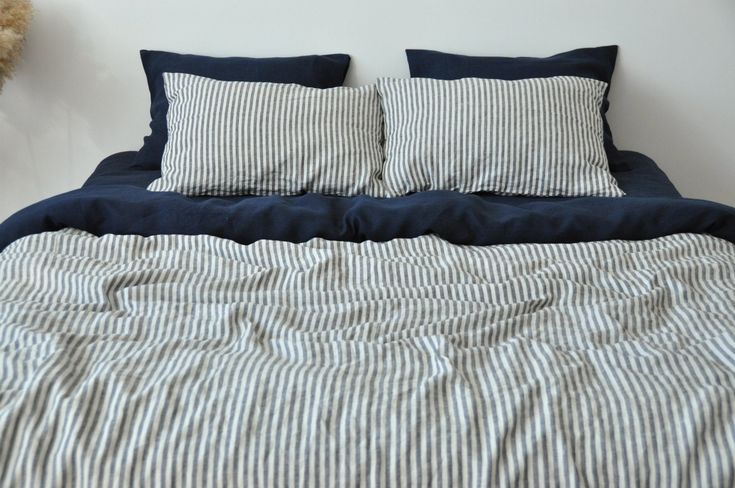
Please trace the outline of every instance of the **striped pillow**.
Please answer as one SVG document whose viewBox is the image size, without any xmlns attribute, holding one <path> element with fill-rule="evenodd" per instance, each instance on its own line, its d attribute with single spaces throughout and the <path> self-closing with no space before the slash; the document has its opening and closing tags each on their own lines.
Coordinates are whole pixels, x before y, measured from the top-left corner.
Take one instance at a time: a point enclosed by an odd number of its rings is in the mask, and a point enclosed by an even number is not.
<svg viewBox="0 0 735 488">
<path fill-rule="evenodd" d="M 383 159 L 382 136 L 383 118 L 376 87 L 317 89 L 294 84 L 220 81 L 188 74 L 164 73 L 164 83 L 169 104 L 168 117 L 169 136 L 162 159 L 162 176 L 147 187 L 153 191 L 172 191 L 190 195 L 259 195 L 278 194 L 285 195 L 309 192 L 337 195 L 380 194 L 379 178 Z"/>
<path fill-rule="evenodd" d="M 468 78 L 449 81 L 423 78 L 378 80 L 386 122 L 386 160 L 383 175 L 386 190 L 391 196 L 427 190 L 451 190 L 463 192 L 493 192 L 501 194 L 545 196 L 624 196 L 609 171 L 603 144 L 603 124 L 600 110 L 607 84 L 593 79 L 563 76 L 510 81 L 491 79 Z"/>
</svg>

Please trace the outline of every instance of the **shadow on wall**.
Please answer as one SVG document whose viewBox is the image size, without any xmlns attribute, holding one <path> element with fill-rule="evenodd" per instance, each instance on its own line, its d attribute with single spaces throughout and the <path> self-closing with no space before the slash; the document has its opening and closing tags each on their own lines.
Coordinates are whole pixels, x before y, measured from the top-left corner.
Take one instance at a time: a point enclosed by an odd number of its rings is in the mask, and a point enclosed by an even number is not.
<svg viewBox="0 0 735 488">
<path fill-rule="evenodd" d="M 718 134 L 707 121 L 697 119 L 692 114 L 707 112 L 697 105 L 698 101 L 676 96 L 676 90 L 661 90 L 673 83 L 669 79 L 642 75 L 646 70 L 628 68 L 623 57 L 619 62 L 612 82 L 611 103 L 611 125 L 616 143 L 619 148 L 642 152 L 654 159 L 666 172 L 673 182 L 686 197 L 709 199 L 732 205 L 732 180 L 722 178 L 722 164 L 732 161 L 732 154 L 725 153 Z M 638 114 L 639 122 L 635 128 L 627 126 L 615 118 L 615 114 Z M 614 93 L 624 93 L 622 97 L 616 98 Z M 646 130 L 640 131 L 642 125 Z"/>
<path fill-rule="evenodd" d="M 110 71 L 114 63 L 101 64 L 94 59 L 95 47 L 99 40 L 84 37 L 84 16 L 72 5 L 46 5 L 42 8 L 37 8 L 30 29 L 22 60 L 13 78 L 9 81 L 0 97 L 0 145 L 3 149 L 2 174 L 18 180 L 20 186 L 28 185 L 32 188 L 55 186 L 61 181 L 66 186 L 78 186 L 78 180 L 73 173 L 75 147 L 85 144 L 102 147 L 114 145 L 121 122 L 114 117 L 114 108 L 125 96 L 125 84 Z M 99 104 L 97 100 L 111 100 L 110 106 Z M 105 124 L 93 123 L 104 119 Z M 2 186 L 9 187 L 7 180 Z"/>
</svg>

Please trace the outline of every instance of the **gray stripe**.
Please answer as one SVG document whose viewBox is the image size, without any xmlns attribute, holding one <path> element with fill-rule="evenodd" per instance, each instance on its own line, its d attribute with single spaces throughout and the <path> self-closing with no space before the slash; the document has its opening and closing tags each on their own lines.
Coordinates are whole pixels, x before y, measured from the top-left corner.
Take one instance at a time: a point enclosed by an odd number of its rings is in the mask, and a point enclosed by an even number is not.
<svg viewBox="0 0 735 488">
<path fill-rule="evenodd" d="M 735 316 L 735 245 L 707 236 L 685 234 L 641 242 L 617 241 L 562 245 L 454 246 L 434 236 L 361 244 L 313 240 L 299 245 L 265 240 L 246 246 L 208 236 L 93 236 L 73 229 L 21 238 L 0 254 L 0 368 L 0 486 L 119 486 L 123 485 L 226 486 L 278 485 L 385 486 L 587 485 L 730 486 L 735 482 Z"/>
</svg>

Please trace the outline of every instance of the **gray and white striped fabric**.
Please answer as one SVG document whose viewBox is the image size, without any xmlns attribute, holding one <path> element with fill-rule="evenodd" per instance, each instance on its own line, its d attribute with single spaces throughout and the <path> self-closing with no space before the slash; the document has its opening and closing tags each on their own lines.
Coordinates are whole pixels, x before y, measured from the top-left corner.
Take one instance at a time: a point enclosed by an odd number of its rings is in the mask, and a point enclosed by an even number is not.
<svg viewBox="0 0 735 488">
<path fill-rule="evenodd" d="M 164 83 L 169 104 L 168 119 L 169 136 L 162 159 L 162 177 L 152 182 L 147 189 L 154 191 L 172 191 L 190 195 L 285 195 L 309 192 L 338 195 L 380 194 L 381 186 L 376 186 L 383 161 L 383 117 L 375 86 L 320 89 L 291 84 L 220 81 L 188 74 L 164 73 Z"/>
<path fill-rule="evenodd" d="M 384 178 L 387 192 L 392 195 L 428 190 L 452 190 L 469 193 L 480 192 L 541 196 L 620 196 L 624 194 L 609 171 L 603 144 L 603 123 L 600 110 L 607 84 L 597 80 L 574 77 L 510 80 L 468 78 L 450 81 L 420 78 L 379 80 L 378 86 L 385 115 L 386 133 L 386 155 Z"/>
<path fill-rule="evenodd" d="M 434 237 L 361 244 L 315 240 L 302 244 L 262 241 L 246 246 L 209 236 L 94 236 L 69 230 L 21 238 L 0 254 L 0 480 L 1 486 L 550 486 L 733 486 L 735 475 L 735 245 L 708 236 L 678 235 L 649 241 L 479 247 L 454 246 Z"/>
</svg>

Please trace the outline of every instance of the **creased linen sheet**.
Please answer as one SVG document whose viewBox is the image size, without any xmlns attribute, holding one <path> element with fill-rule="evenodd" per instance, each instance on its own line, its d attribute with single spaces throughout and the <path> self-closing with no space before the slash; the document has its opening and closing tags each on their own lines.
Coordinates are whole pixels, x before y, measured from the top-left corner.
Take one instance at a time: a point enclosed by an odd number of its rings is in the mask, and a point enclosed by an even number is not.
<svg viewBox="0 0 735 488">
<path fill-rule="evenodd" d="M 735 480 L 735 245 L 707 235 L 682 234 L 646 241 L 473 247 L 453 245 L 433 236 L 379 243 L 348 243 L 316 239 L 300 244 L 262 240 L 248 246 L 209 236 L 93 236 L 75 229 L 20 238 L 0 254 L 0 484 L 4 486 L 304 486 L 655 485 L 729 486 Z"/>
</svg>

